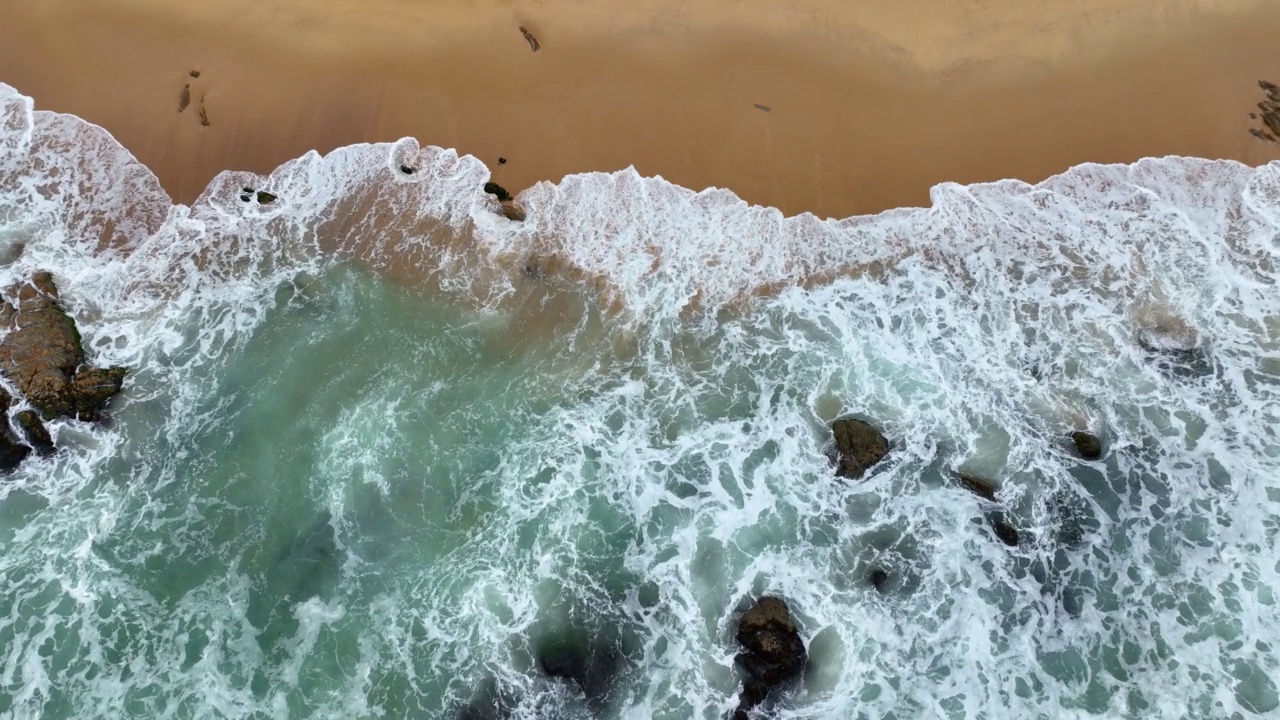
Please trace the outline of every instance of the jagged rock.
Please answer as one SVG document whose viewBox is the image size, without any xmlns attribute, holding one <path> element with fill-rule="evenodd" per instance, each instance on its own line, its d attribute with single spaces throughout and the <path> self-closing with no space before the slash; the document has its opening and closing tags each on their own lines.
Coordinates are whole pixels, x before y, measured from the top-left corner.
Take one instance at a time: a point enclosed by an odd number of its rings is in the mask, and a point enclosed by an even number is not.
<svg viewBox="0 0 1280 720">
<path fill-rule="evenodd" d="M 0 472 L 10 472 L 18 467 L 31 452 L 31 448 L 16 441 L 6 429 L 0 432 Z"/>
<path fill-rule="evenodd" d="M 996 502 L 996 494 L 998 489 L 995 484 L 982 478 L 964 473 L 957 472 L 953 474 L 956 479 L 965 489 L 986 500 L 992 502 Z"/>
<path fill-rule="evenodd" d="M 736 638 L 742 649 L 735 659 L 746 673 L 738 707 L 733 716 L 734 720 L 746 720 L 751 709 L 762 702 L 777 687 L 800 676 L 807 661 L 807 652 L 786 604 L 780 597 L 766 596 L 745 612 L 739 620 Z"/>
<path fill-rule="evenodd" d="M 279 198 L 275 194 L 264 191 L 257 191 L 256 198 L 259 204 L 270 204 Z"/>
<path fill-rule="evenodd" d="M 0 310 L 0 319 L 8 324 L 9 332 L 0 342 L 0 370 L 17 388 L 44 418 L 72 417 L 88 420 L 98 419 L 107 400 L 119 392 L 127 371 L 123 368 L 94 369 L 83 368 L 84 356 L 80 335 L 74 322 L 59 305 L 57 289 L 49 272 L 36 272 L 31 280 L 9 290 L 18 300 L 17 309 L 7 302 Z"/>
<path fill-rule="evenodd" d="M 1102 457 L 1102 447 L 1100 439 L 1098 437 L 1087 432 L 1079 431 L 1075 431 L 1070 435 L 1079 456 L 1087 460 L 1096 460 Z"/>
<path fill-rule="evenodd" d="M 30 453 L 32 449 L 18 442 L 11 434 L 9 424 L 5 421 L 0 427 L 0 472 L 12 472 Z M 10 395 L 0 388 L 0 418 L 7 418 L 8 411 L 12 403 L 12 399 Z"/>
<path fill-rule="evenodd" d="M 14 418 L 26 442 L 41 456 L 49 456 L 55 452 L 55 447 L 49 432 L 34 410 L 22 410 Z"/>
<path fill-rule="evenodd" d="M 1019 543 L 1019 532 L 1010 524 L 1009 524 L 1002 513 L 990 513 L 987 518 L 992 529 L 997 538 L 1010 547 L 1016 547 Z"/>
<path fill-rule="evenodd" d="M 866 470 L 884 458 L 889 452 L 889 441 L 875 427 L 863 421 L 844 417 L 833 422 L 832 429 L 837 454 L 836 461 L 836 475 L 852 479 L 860 479 Z"/>
</svg>

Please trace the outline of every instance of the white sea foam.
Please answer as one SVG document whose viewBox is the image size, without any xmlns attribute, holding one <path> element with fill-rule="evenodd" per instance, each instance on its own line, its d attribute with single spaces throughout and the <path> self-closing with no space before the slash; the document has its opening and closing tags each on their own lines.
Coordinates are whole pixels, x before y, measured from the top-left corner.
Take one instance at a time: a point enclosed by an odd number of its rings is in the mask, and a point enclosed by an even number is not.
<svg viewBox="0 0 1280 720">
<path fill-rule="evenodd" d="M 934 187 L 931 207 L 828 222 L 747 205 L 726 190 L 695 192 L 629 171 L 573 176 L 522 192 L 528 221 L 511 223 L 481 189 L 489 171 L 476 159 L 407 140 L 302 156 L 265 177 L 223 172 L 190 208 L 172 203 L 152 176 L 103 130 L 70 116 L 34 111 L 31 100 L 0 84 L 0 240 L 15 248 L 0 287 L 38 268 L 53 268 L 94 361 L 135 368 L 114 428 L 56 424 L 64 454 L 26 466 L 2 487 L 0 684 L 15 717 L 119 717 L 118 709 L 158 717 L 441 717 L 494 681 L 522 718 L 589 716 L 570 688 L 536 673 L 537 638 L 574 623 L 613 627 L 629 660 L 606 717 L 716 718 L 735 705 L 733 618 L 748 596 L 780 592 L 797 614 L 814 660 L 803 685 L 782 702 L 778 717 L 1243 717 L 1275 711 L 1280 622 L 1276 621 L 1280 360 L 1276 255 L 1280 234 L 1280 167 L 1166 157 L 1123 166 L 1081 165 L 1035 186 L 1015 181 Z M 254 452 L 227 461 L 221 436 L 240 442 L 257 398 L 286 383 L 269 369 L 239 365 L 262 328 L 299 343 L 271 357 L 319 354 L 327 333 L 357 332 L 359 308 L 325 309 L 308 285 L 348 260 L 435 289 L 458 318 L 419 338 L 352 335 L 370 373 L 341 376 L 356 391 L 332 402 L 332 419 L 302 413 L 273 435 L 285 454 L 314 441 L 317 468 L 291 497 L 252 485 Z M 584 319 L 542 356 L 488 350 L 507 325 L 473 322 L 476 311 L 505 319 L 537 315 L 518 305 L 529 264 L 553 287 L 620 310 L 599 323 L 635 338 L 626 353 L 591 338 Z M 894 441 L 894 454 L 866 481 L 848 485 L 829 478 L 824 423 L 847 411 L 873 418 Z M 944 478 L 951 467 L 991 477 L 1024 544 L 1006 549 L 983 523 L 988 508 Z M 1063 442 L 1072 428 L 1100 432 L 1109 450 L 1104 462 L 1080 463 Z M 319 331 L 288 336 L 276 304 L 282 287 L 295 314 L 315 304 Z M 307 518 L 296 532 L 275 522 L 293 504 Z M 872 566 L 891 574 L 883 595 L 866 581 Z M 1141 345 L 1205 352 L 1161 359 Z M 277 610 L 262 585 L 288 588 Z"/>
</svg>

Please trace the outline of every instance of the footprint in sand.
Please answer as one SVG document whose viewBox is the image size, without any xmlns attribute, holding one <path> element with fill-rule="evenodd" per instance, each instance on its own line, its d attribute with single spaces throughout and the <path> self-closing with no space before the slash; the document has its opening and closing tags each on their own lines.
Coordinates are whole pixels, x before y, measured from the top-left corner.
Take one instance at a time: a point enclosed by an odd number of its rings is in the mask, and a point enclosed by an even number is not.
<svg viewBox="0 0 1280 720">
<path fill-rule="evenodd" d="M 198 115 L 201 125 L 209 128 L 210 124 L 205 106 L 204 96 L 201 96 L 198 111 Z"/>
<path fill-rule="evenodd" d="M 531 48 L 534 53 L 540 50 L 540 43 L 526 27 L 522 25 L 523 26 L 519 26 L 519 30 Z"/>
<path fill-rule="evenodd" d="M 180 94 L 179 106 L 178 111 L 180 113 L 186 109 L 190 102 L 190 84 L 185 84 Z"/>
</svg>

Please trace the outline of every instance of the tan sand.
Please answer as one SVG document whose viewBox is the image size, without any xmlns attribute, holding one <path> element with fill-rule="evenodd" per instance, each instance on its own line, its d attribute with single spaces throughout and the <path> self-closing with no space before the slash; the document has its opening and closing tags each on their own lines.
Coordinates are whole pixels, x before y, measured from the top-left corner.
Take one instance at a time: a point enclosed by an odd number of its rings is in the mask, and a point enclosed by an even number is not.
<svg viewBox="0 0 1280 720">
<path fill-rule="evenodd" d="M 309 150 L 409 136 L 479 156 L 511 191 L 573 173 L 627 167 L 693 188 L 725 186 L 751 202 L 836 217 L 906 205 L 928 205 L 928 188 L 941 181 L 971 182 L 1011 177 L 1035 181 L 1084 161 L 1113 162 L 1169 154 L 1238 159 L 1254 165 L 1280 157 L 1280 146 L 1249 134 L 1260 78 L 1280 82 L 1280 4 L 1265 0 L 656 0 L 635 3 L 571 0 L 41 0 L 0 6 L 0 79 L 33 96 L 40 108 L 74 113 L 105 127 L 154 171 L 176 200 L 189 203 L 221 169 L 264 172 Z M 526 25 L 542 45 L 535 55 L 517 28 Z M 178 113 L 183 85 L 189 84 L 190 106 Z"/>
</svg>

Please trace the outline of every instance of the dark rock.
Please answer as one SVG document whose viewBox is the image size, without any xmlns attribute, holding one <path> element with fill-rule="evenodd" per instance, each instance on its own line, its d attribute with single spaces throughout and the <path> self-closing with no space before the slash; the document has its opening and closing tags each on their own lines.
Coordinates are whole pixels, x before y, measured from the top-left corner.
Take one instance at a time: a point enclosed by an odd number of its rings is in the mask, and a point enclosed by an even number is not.
<svg viewBox="0 0 1280 720">
<path fill-rule="evenodd" d="M 964 473 L 957 472 L 953 474 L 956 479 L 965 489 L 986 500 L 992 502 L 996 502 L 996 495 L 998 488 L 994 483 L 978 477 Z"/>
<path fill-rule="evenodd" d="M 265 191 L 257 191 L 256 197 L 259 204 L 269 204 L 278 199 L 276 195 Z"/>
<path fill-rule="evenodd" d="M 48 273 L 38 271 L 29 281 L 9 290 L 19 299 L 16 311 L 11 305 L 0 311 L 0 317 L 7 318 L 10 332 L 0 342 L 0 370 L 17 388 L 44 418 L 72 417 L 89 420 L 97 418 L 108 399 L 119 392 L 126 372 L 123 368 L 97 369 L 83 368 L 84 358 L 80 335 L 74 322 L 57 303 L 57 289 Z"/>
<path fill-rule="evenodd" d="M 31 448 L 17 442 L 8 431 L 0 431 L 0 472 L 11 472 L 19 466 L 31 452 Z"/>
<path fill-rule="evenodd" d="M 407 165 L 400 165 L 399 169 L 403 173 L 407 175 L 413 174 L 416 170 L 414 168 Z"/>
<path fill-rule="evenodd" d="M 499 157 L 498 160 L 498 164 L 501 165 L 505 165 L 507 161 L 505 157 Z"/>
<path fill-rule="evenodd" d="M 190 77 L 195 78 L 199 78 L 201 74 L 200 71 L 196 70 L 191 70 L 189 73 Z"/>
<path fill-rule="evenodd" d="M 1264 80 L 1259 80 L 1258 83 L 1261 89 L 1268 93 L 1273 93 L 1280 92 L 1280 88 L 1279 88 L 1274 84 Z"/>
<path fill-rule="evenodd" d="M 41 456 L 49 456 L 55 452 L 55 448 L 49 432 L 34 410 L 23 410 L 15 415 L 15 420 L 26 442 Z"/>
<path fill-rule="evenodd" d="M 537 663 L 547 677 L 570 681 L 580 689 L 589 705 L 597 710 L 605 705 L 615 677 L 623 667 L 623 655 L 619 646 L 614 643 L 604 642 L 594 637 L 573 635 L 559 637 L 537 650 Z"/>
<path fill-rule="evenodd" d="M 1019 532 L 1010 524 L 1009 524 L 1002 513 L 990 513 L 987 518 L 990 525 L 994 533 L 999 540 L 1010 547 L 1016 547 L 1019 543 Z"/>
<path fill-rule="evenodd" d="M 734 715 L 735 720 L 745 720 L 752 708 L 764 701 L 775 688 L 800 676 L 805 668 L 807 653 L 796 626 L 784 601 L 778 597 L 766 596 L 745 612 L 739 620 L 736 639 L 743 649 L 737 656 L 737 663 L 747 672 L 738 707 Z"/>
<path fill-rule="evenodd" d="M 484 192 L 487 194 L 495 195 L 500 202 L 509 201 L 513 199 L 509 192 L 495 182 L 487 182 L 484 186 Z"/>
<path fill-rule="evenodd" d="M 861 478 L 866 470 L 884 458 L 889 453 L 889 442 L 875 427 L 863 421 L 850 418 L 837 419 L 831 426 L 837 454 L 836 463 L 836 475 L 852 479 Z"/>
<path fill-rule="evenodd" d="M 883 593 L 889 580 L 889 574 L 884 569 L 876 567 L 870 570 L 867 575 L 867 579 L 876 590 Z"/>
<path fill-rule="evenodd" d="M 8 473 L 17 468 L 21 463 L 31 452 L 31 448 L 21 444 L 12 436 L 7 422 L 0 425 L 0 472 Z M 11 396 L 0 388 L 0 417 L 6 417 L 12 402 Z"/>
<path fill-rule="evenodd" d="M 1096 460 L 1102 457 L 1102 447 L 1100 439 L 1096 436 L 1086 432 L 1076 431 L 1070 435 L 1079 456 L 1087 460 Z"/>
<path fill-rule="evenodd" d="M 248 202 L 251 200 L 251 196 L 248 194 L 241 194 L 239 197 L 242 202 Z"/>
</svg>

